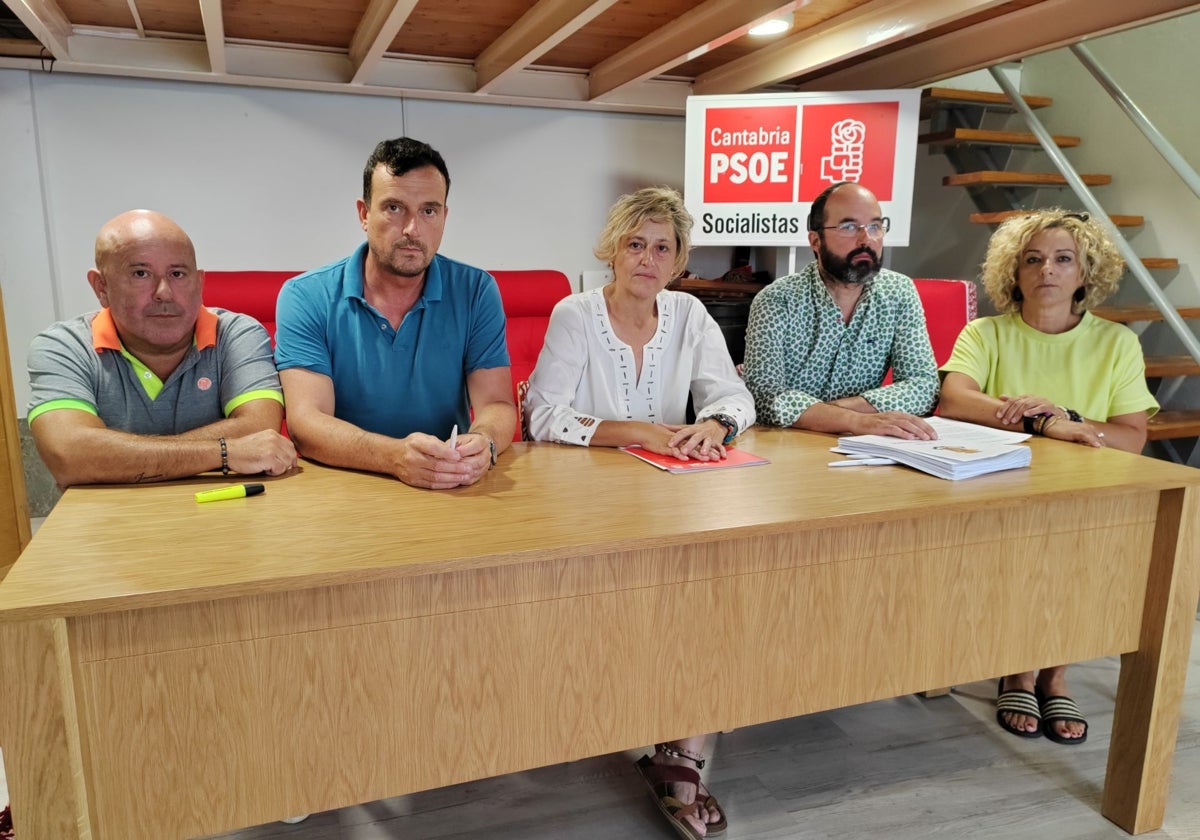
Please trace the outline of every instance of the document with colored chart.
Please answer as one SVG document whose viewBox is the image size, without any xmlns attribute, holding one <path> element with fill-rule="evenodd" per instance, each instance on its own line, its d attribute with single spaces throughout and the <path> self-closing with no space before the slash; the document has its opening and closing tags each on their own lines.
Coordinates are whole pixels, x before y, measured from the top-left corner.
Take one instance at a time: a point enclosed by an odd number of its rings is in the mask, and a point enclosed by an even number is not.
<svg viewBox="0 0 1200 840">
<path fill-rule="evenodd" d="M 669 455 L 663 455 L 637 447 L 620 447 L 625 452 L 659 469 L 672 473 L 684 473 L 765 464 L 770 463 L 767 459 L 733 447 L 726 447 L 727 458 L 713 461 L 688 460 L 684 461 Z"/>
<path fill-rule="evenodd" d="M 885 457 L 943 479 L 957 480 L 999 471 L 1028 467 L 1031 462 L 1031 450 L 1022 443 L 1031 435 L 1003 430 L 937 417 L 925 418 L 938 434 L 938 438 L 932 441 L 910 440 L 878 435 L 863 435 L 839 438 L 838 448 L 846 453 L 859 456 Z"/>
</svg>

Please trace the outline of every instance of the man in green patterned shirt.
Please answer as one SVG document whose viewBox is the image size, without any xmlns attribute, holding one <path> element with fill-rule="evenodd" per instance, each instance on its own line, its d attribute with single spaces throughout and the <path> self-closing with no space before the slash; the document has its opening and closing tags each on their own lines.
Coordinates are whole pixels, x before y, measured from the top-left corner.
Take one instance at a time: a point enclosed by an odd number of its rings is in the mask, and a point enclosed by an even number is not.
<svg viewBox="0 0 1200 840">
<path fill-rule="evenodd" d="M 933 411 L 938 393 L 938 372 L 925 324 L 923 309 L 911 278 L 880 267 L 883 238 L 889 226 L 873 193 L 858 184 L 843 181 L 826 189 L 813 203 L 808 222 L 808 238 L 816 259 L 799 273 L 780 278 L 758 294 L 752 304 L 746 336 L 745 381 L 755 399 L 759 423 L 841 434 L 880 434 L 909 439 L 934 439 L 937 433 L 920 417 Z M 894 382 L 882 384 L 890 367 Z"/>
</svg>

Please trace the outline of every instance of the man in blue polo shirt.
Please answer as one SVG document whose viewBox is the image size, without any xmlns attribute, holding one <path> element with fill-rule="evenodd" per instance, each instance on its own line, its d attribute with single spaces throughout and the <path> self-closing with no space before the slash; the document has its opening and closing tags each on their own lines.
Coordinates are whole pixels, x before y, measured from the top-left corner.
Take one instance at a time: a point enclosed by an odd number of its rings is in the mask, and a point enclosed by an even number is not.
<svg viewBox="0 0 1200 840">
<path fill-rule="evenodd" d="M 282 396 L 266 330 L 249 316 L 225 311 L 210 311 L 201 306 L 203 272 L 197 269 L 193 244 L 181 228 L 165 215 L 146 210 L 133 210 L 113 218 L 100 229 L 95 246 L 96 265 L 87 278 L 103 309 L 53 325 L 33 340 L 28 358 L 32 394 L 27 418 L 39 452 L 59 485 L 144 482 L 178 478 L 209 471 L 281 474 L 296 464 L 294 445 L 279 433 L 283 413 Z"/>
<path fill-rule="evenodd" d="M 481 479 L 512 440 L 516 422 L 501 300 L 494 279 L 487 273 L 437 254 L 447 217 L 448 171 L 442 156 L 427 144 L 406 137 L 379 143 L 363 168 L 363 198 L 357 202 L 358 216 L 368 240 L 345 259 L 286 282 L 277 301 L 276 359 L 288 405 L 288 429 L 305 456 L 328 464 L 388 474 L 412 486 L 439 489 L 472 484 Z"/>
</svg>

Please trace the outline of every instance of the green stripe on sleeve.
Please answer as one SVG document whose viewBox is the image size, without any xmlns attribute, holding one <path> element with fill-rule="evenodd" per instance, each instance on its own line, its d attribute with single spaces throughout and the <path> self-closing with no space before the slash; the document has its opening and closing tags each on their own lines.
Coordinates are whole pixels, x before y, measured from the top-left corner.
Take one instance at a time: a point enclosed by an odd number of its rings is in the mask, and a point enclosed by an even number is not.
<svg viewBox="0 0 1200 840">
<path fill-rule="evenodd" d="M 262 389 L 244 393 L 234 398 L 227 403 L 224 408 L 224 416 L 229 417 L 235 409 L 248 402 L 259 399 L 271 399 L 283 406 L 284 402 L 282 393 L 278 391 L 266 389 Z"/>
<path fill-rule="evenodd" d="M 94 416 L 99 416 L 95 406 L 85 401 L 74 399 L 56 399 L 40 404 L 28 412 L 27 422 L 31 423 L 37 417 L 47 412 L 62 409 L 70 409 L 83 411 Z"/>
</svg>

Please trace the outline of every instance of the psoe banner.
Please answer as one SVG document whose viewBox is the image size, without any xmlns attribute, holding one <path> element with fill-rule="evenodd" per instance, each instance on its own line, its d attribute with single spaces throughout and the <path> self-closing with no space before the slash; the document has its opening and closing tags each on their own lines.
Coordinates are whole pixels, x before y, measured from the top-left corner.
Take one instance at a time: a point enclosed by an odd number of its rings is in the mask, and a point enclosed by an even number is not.
<svg viewBox="0 0 1200 840">
<path fill-rule="evenodd" d="M 806 218 L 813 199 L 832 182 L 854 181 L 872 190 L 892 225 L 884 244 L 905 246 L 909 243 L 920 90 L 878 90 L 855 92 L 692 96 L 686 106 L 685 202 L 696 222 L 691 239 L 695 245 L 807 246 Z"/>
</svg>

